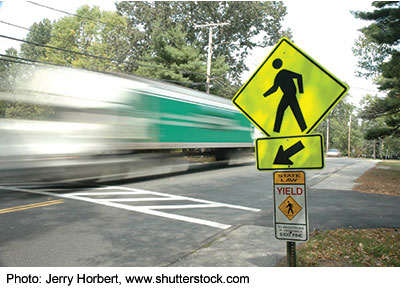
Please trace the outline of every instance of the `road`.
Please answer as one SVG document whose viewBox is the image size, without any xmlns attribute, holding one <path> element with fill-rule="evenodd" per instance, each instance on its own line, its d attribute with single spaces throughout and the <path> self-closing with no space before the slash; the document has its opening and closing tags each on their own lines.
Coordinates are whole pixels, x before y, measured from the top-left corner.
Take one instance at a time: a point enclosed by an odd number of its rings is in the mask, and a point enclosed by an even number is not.
<svg viewBox="0 0 400 291">
<path fill-rule="evenodd" d="M 258 172 L 253 163 L 238 166 L 206 168 L 202 170 L 127 181 L 92 185 L 76 184 L 49 187 L 27 186 L 0 186 L 0 266 L 105 266 L 273 266 L 279 258 L 285 255 L 285 244 L 273 238 L 273 199 L 272 172 Z M 400 197 L 359 193 L 351 190 L 355 179 L 369 168 L 374 166 L 374 162 L 356 159 L 337 158 L 326 160 L 326 167 L 320 171 L 307 171 L 308 201 L 310 228 L 331 229 L 342 227 L 364 228 L 373 227 L 400 227 Z"/>
</svg>

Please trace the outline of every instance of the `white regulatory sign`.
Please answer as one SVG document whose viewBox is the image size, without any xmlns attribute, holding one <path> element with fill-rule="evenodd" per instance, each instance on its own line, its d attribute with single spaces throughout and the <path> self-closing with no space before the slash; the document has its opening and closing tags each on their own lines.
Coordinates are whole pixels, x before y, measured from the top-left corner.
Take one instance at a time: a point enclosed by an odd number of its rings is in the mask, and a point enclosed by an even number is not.
<svg viewBox="0 0 400 291">
<path fill-rule="evenodd" d="M 275 237 L 280 240 L 293 241 L 307 241 L 309 235 L 308 220 L 307 203 L 306 194 L 305 173 L 302 171 L 276 171 L 274 174 L 274 215 Z"/>
</svg>

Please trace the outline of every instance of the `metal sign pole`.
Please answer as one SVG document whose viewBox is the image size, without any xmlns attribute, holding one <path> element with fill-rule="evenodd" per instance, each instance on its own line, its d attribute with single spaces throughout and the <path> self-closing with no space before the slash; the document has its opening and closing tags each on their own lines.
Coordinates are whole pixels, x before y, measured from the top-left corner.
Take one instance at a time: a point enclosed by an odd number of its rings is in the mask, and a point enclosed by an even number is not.
<svg viewBox="0 0 400 291">
<path fill-rule="evenodd" d="M 287 266 L 290 267 L 296 267 L 296 244 L 295 242 L 287 241 Z"/>
</svg>

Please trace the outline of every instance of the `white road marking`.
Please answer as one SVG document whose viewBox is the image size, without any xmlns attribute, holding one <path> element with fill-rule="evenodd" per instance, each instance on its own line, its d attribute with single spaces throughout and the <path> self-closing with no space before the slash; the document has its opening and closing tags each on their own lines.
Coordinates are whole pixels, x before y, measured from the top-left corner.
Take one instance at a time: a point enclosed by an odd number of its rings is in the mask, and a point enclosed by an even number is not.
<svg viewBox="0 0 400 291">
<path fill-rule="evenodd" d="M 102 199 L 104 198 L 100 198 L 98 199 L 94 199 L 94 200 L 110 202 L 133 202 L 152 201 L 171 201 L 182 200 L 186 200 L 182 198 L 108 198 Z"/>
<path fill-rule="evenodd" d="M 188 200 L 201 203 L 208 203 L 217 204 L 221 206 L 221 207 L 225 207 L 238 209 L 250 211 L 254 212 L 258 212 L 261 210 L 260 209 L 242 206 L 217 202 L 210 201 L 201 199 L 187 197 L 169 194 L 162 193 L 158 192 L 144 190 L 140 190 L 144 193 L 157 195 L 169 197 L 173 198 L 174 197 L 178 198 L 179 197 L 185 199 L 183 200 Z M 138 191 L 138 189 L 131 188 L 118 186 L 111 186 L 111 188 L 117 189 L 122 189 Z"/>
<path fill-rule="evenodd" d="M 144 193 L 142 192 L 138 192 L 136 193 L 132 192 L 128 192 L 124 191 L 126 192 L 89 192 L 83 193 L 85 192 L 79 192 L 79 195 L 86 196 L 93 196 L 110 195 L 139 195 Z M 73 193 L 71 194 L 64 194 L 67 196 L 74 196 L 77 194 Z"/>
<path fill-rule="evenodd" d="M 1 189 L 45 195 L 72 199 L 128 210 L 166 218 L 218 228 L 226 229 L 232 226 L 212 221 L 158 211 L 156 210 L 169 209 L 212 208 L 220 207 L 231 208 L 255 212 L 259 212 L 259 209 L 236 205 L 217 202 L 194 198 L 145 190 L 118 186 L 110 186 L 93 189 L 96 190 L 122 190 L 124 191 L 104 192 L 78 192 L 74 193 L 58 194 L 46 191 L 29 189 L 14 187 L 6 187 L 0 186 Z M 120 203 L 120 202 L 171 201 L 175 201 L 186 201 L 197 202 L 197 204 L 163 205 L 157 205 L 135 206 Z M 85 196 L 101 196 L 124 195 L 139 195 L 150 195 L 154 197 L 138 198 L 90 198 Z"/>
<path fill-rule="evenodd" d="M 209 203 L 211 204 L 194 204 L 176 205 L 157 205 L 151 206 L 151 209 L 180 209 L 199 208 L 211 208 L 222 207 L 218 204 L 213 204 Z M 138 208 L 142 207 L 145 208 L 149 208 L 149 206 L 137 206 Z"/>
</svg>

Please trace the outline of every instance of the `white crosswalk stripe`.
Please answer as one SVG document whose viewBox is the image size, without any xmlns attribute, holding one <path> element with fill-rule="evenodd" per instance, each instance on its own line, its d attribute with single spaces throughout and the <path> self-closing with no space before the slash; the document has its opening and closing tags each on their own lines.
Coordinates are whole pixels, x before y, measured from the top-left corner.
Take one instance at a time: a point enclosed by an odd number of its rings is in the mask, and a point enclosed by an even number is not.
<svg viewBox="0 0 400 291">
<path fill-rule="evenodd" d="M 126 187 L 118 186 L 109 186 L 93 189 L 89 192 L 79 192 L 60 194 L 55 192 L 55 189 L 27 189 L 15 187 L 6 187 L 0 186 L 0 189 L 6 189 L 16 191 L 73 199 L 102 205 L 136 212 L 143 213 L 160 217 L 198 224 L 224 229 L 231 227 L 231 225 L 221 223 L 208 220 L 195 218 L 187 216 L 163 212 L 158 210 L 188 209 L 203 208 L 227 208 L 236 209 L 253 212 L 259 212 L 260 209 L 200 199 L 164 193 Z M 158 202 L 154 205 L 147 203 L 149 205 L 132 205 L 126 203 L 142 203 L 145 202 Z M 162 202 L 172 202 L 173 200 L 180 203 L 163 205 Z M 138 195 L 146 196 L 144 197 L 134 197 Z M 189 202 L 185 204 L 181 202 Z M 122 199 L 120 195 L 124 196 Z M 119 196 L 118 198 L 112 196 Z"/>
</svg>

